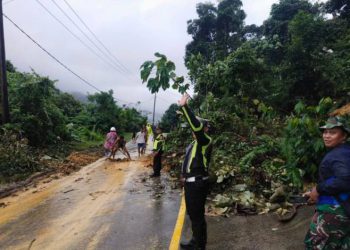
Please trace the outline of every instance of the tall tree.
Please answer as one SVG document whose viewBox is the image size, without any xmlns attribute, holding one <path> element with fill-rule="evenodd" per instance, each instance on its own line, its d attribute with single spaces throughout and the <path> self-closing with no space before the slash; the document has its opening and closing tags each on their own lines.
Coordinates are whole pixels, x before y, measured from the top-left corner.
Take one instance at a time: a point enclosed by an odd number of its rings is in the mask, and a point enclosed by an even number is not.
<svg viewBox="0 0 350 250">
<path fill-rule="evenodd" d="M 186 45 L 186 50 L 185 61 L 188 62 L 191 55 L 195 55 L 200 54 L 205 58 L 208 63 L 214 60 L 215 56 L 214 52 L 215 48 L 216 25 L 217 13 L 217 8 L 211 3 L 199 3 L 196 8 L 198 16 L 198 19 L 189 20 L 187 23 L 187 33 L 192 36 L 193 41 Z"/>
<path fill-rule="evenodd" d="M 119 124 L 121 125 L 123 130 L 129 132 L 134 132 L 139 130 L 142 125 L 146 124 L 147 121 L 147 117 L 142 116 L 135 108 L 127 108 L 123 110 L 120 121 L 124 121 L 123 122 Z"/>
<path fill-rule="evenodd" d="M 280 0 L 280 2 L 276 4 L 273 4 L 271 9 L 270 16 L 263 24 L 264 30 L 264 34 L 267 38 L 271 38 L 275 35 L 279 35 L 278 36 L 282 44 L 284 44 L 289 41 L 290 38 L 288 34 L 288 27 L 289 23 L 294 17 L 298 12 L 303 11 L 307 13 L 311 13 L 315 12 L 312 5 L 309 1 L 305 0 Z"/>
<path fill-rule="evenodd" d="M 179 121 L 176 112 L 179 108 L 177 104 L 171 104 L 162 117 L 161 120 L 160 124 L 164 131 L 169 131 L 175 128 L 177 125 Z"/>
<path fill-rule="evenodd" d="M 330 67 L 334 70 L 332 62 L 332 54 L 322 50 L 326 45 L 326 23 L 322 18 L 318 18 L 314 15 L 303 12 L 299 12 L 289 24 L 289 34 L 291 38 L 287 48 L 287 55 L 284 61 L 285 67 L 285 82 L 291 84 L 289 101 L 292 101 L 291 106 L 294 105 L 296 98 L 301 99 L 306 99 L 309 104 L 316 104 L 324 95 L 334 95 L 335 91 L 335 82 L 331 80 L 334 78 L 326 74 L 326 67 Z"/>
<path fill-rule="evenodd" d="M 237 49 L 244 39 L 244 20 L 246 16 L 245 12 L 242 9 L 242 4 L 241 0 L 221 0 L 217 7 L 210 3 L 201 3 L 197 5 L 197 9 L 198 19 L 189 20 L 188 23 L 187 32 L 192 36 L 193 40 L 186 47 L 186 51 L 185 62 L 188 63 L 191 55 L 201 54 L 203 56 L 207 63 L 213 62 L 219 59 L 223 59 L 230 53 Z"/>
<path fill-rule="evenodd" d="M 122 111 L 122 109 L 116 105 L 116 101 L 114 99 L 113 94 L 113 90 L 109 90 L 108 92 L 102 92 L 87 96 L 90 103 L 88 106 L 88 111 L 93 119 L 93 125 L 96 129 L 101 131 L 101 132 L 105 131 L 109 131 L 110 126 L 114 126 L 118 128 L 116 129 L 120 129 L 120 125 L 121 121 L 120 119 Z"/>
<path fill-rule="evenodd" d="M 60 107 L 60 108 L 67 117 L 70 118 L 77 116 L 82 110 L 83 106 L 82 103 L 75 99 L 73 95 L 66 93 L 64 93 L 58 92 L 55 102 L 58 107 Z"/>
<path fill-rule="evenodd" d="M 216 49 L 217 59 L 222 59 L 226 57 L 230 53 L 234 51 L 242 44 L 243 36 L 244 19 L 246 18 L 246 15 L 242 8 L 242 4 L 241 0 L 224 0 L 219 2 L 217 9 L 216 34 Z"/>
</svg>

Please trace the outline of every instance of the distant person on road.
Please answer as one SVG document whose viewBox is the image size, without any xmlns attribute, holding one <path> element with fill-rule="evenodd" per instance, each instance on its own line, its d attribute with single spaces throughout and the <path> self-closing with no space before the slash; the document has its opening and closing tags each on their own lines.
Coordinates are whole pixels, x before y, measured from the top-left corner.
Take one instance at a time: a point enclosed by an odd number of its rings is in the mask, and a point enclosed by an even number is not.
<svg viewBox="0 0 350 250">
<path fill-rule="evenodd" d="M 162 153 L 163 155 L 165 141 L 164 140 L 164 136 L 162 133 L 162 129 L 159 127 L 157 127 L 156 130 L 156 137 L 154 140 L 152 153 L 153 157 L 153 174 L 149 176 L 152 177 L 158 177 L 160 176 L 160 172 L 162 167 L 162 162 L 161 164 L 162 158 Z"/>
<path fill-rule="evenodd" d="M 135 130 L 132 134 L 132 140 L 135 144 L 136 138 L 136 134 Z"/>
<path fill-rule="evenodd" d="M 145 146 L 145 140 L 146 134 L 143 128 L 141 128 L 141 129 L 136 135 L 136 141 L 138 149 L 138 157 L 140 157 L 143 153 L 143 149 Z"/>
<path fill-rule="evenodd" d="M 131 159 L 130 155 L 126 147 L 126 141 L 124 137 L 125 136 L 119 136 L 114 145 L 112 151 L 112 156 L 114 160 L 115 156 L 115 155 L 118 150 L 120 150 L 130 161 Z"/>
<path fill-rule="evenodd" d="M 142 151 L 141 154 L 145 154 L 146 149 L 148 142 L 148 133 L 147 129 L 145 125 L 143 125 L 142 128 L 145 133 L 145 142 L 144 147 L 140 150 Z"/>
<path fill-rule="evenodd" d="M 105 154 L 106 157 L 109 158 L 111 157 L 112 149 L 116 141 L 118 136 L 115 127 L 111 127 L 109 133 L 107 133 L 104 144 Z"/>
<path fill-rule="evenodd" d="M 182 180 L 184 185 L 186 209 L 192 224 L 192 239 L 186 243 L 180 243 L 181 249 L 205 249 L 207 241 L 207 227 L 205 217 L 205 204 L 207 195 L 209 190 L 208 175 L 208 169 L 211 156 L 212 146 L 212 139 L 208 136 L 209 129 L 209 125 L 207 121 L 199 121 L 194 115 L 187 105 L 189 97 L 189 94 L 184 94 L 178 103 L 180 109 L 190 126 L 194 140 L 186 149 L 185 157 L 182 167 Z"/>
<path fill-rule="evenodd" d="M 153 137 L 154 137 L 153 133 L 153 129 L 151 124 L 149 123 L 147 123 L 146 127 L 147 131 L 147 135 L 150 141 L 153 141 Z"/>
<path fill-rule="evenodd" d="M 307 250 L 322 249 L 350 249 L 350 146 L 346 141 L 350 133 L 350 128 L 346 126 L 344 121 L 339 117 L 330 117 L 324 126 L 320 127 L 323 133 L 323 141 L 328 151 L 322 160 L 319 167 L 319 180 L 317 186 L 310 191 L 304 194 L 309 197 L 309 203 L 316 203 L 316 210 L 311 222 L 309 230 L 305 238 L 305 245 Z"/>
</svg>

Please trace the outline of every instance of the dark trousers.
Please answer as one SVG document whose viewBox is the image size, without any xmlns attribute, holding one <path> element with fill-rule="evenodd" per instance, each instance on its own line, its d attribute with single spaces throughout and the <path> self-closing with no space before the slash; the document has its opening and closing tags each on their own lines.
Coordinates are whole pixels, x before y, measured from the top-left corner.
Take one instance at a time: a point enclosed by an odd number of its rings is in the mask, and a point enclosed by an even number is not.
<svg viewBox="0 0 350 250">
<path fill-rule="evenodd" d="M 153 165 L 154 175 L 158 176 L 159 174 L 160 176 L 160 172 L 162 167 L 161 162 L 162 152 L 160 151 L 154 156 L 153 161 Z"/>
<path fill-rule="evenodd" d="M 205 205 L 206 199 L 208 192 L 209 187 L 208 180 L 200 180 L 195 182 L 186 182 L 184 187 L 185 191 L 185 199 L 187 212 L 190 218 L 192 225 L 193 238 L 199 248 L 204 249 L 207 241 L 207 227 L 205 219 Z"/>
</svg>

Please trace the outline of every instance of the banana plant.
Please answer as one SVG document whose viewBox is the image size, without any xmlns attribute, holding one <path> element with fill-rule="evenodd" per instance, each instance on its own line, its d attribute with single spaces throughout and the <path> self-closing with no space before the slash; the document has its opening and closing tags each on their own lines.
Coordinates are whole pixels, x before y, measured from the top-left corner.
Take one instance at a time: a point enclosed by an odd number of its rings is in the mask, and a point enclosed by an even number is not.
<svg viewBox="0 0 350 250">
<path fill-rule="evenodd" d="M 154 61 L 146 61 L 140 66 L 141 71 L 141 75 L 142 83 L 147 82 L 147 87 L 151 92 L 152 94 L 158 92 L 161 87 L 164 91 L 165 90 L 171 87 L 178 90 L 182 94 L 186 92 L 190 85 L 188 84 L 184 84 L 184 76 L 177 76 L 175 72 L 176 67 L 172 61 L 168 60 L 166 56 L 157 52 L 153 55 L 155 55 L 158 59 Z M 154 67 L 156 70 L 155 72 L 153 71 Z"/>
</svg>

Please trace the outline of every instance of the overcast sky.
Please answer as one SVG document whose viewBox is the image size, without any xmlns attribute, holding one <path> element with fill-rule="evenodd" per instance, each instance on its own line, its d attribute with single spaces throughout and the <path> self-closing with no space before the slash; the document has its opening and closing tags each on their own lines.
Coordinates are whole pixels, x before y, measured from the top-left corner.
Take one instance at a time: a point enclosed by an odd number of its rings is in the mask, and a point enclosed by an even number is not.
<svg viewBox="0 0 350 250">
<path fill-rule="evenodd" d="M 185 46 L 192 39 L 187 33 L 187 20 L 197 18 L 196 11 L 196 4 L 204 1 L 188 0 L 46 0 L 4 0 L 3 12 L 41 45 L 76 73 L 99 89 L 104 91 L 113 90 L 115 98 L 119 100 L 120 105 L 127 104 L 131 107 L 140 101 L 139 109 L 150 111 L 153 109 L 153 97 L 145 86 L 140 83 L 139 72 L 140 65 L 147 60 L 155 60 L 154 53 L 159 52 L 165 55 L 177 65 L 176 71 L 178 75 L 186 75 L 186 69 L 184 63 Z M 32 68 L 38 73 L 58 81 L 56 85 L 59 89 L 69 92 L 76 91 L 84 93 L 93 93 L 97 91 L 92 88 L 65 69 L 46 54 L 8 21 L 4 18 L 6 51 L 6 56 L 15 66 L 20 71 L 28 71 Z M 120 65 L 111 66 L 111 62 L 106 63 L 108 57 L 102 55 L 98 57 L 88 49 L 45 10 L 43 6 L 47 9 L 97 54 L 101 54 L 68 19 L 55 4 L 56 3 L 63 9 L 100 48 L 104 50 L 85 28 L 72 12 L 66 2 L 70 5 L 104 45 L 118 61 L 113 63 Z M 247 15 L 246 24 L 261 24 L 268 16 L 272 4 L 279 0 L 243 0 L 243 8 Z M 173 90 L 161 91 L 158 95 L 156 113 L 161 114 L 181 96 Z"/>
</svg>

